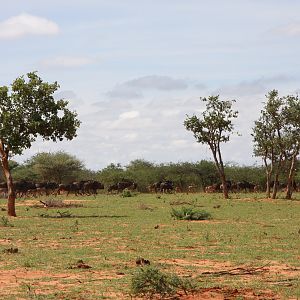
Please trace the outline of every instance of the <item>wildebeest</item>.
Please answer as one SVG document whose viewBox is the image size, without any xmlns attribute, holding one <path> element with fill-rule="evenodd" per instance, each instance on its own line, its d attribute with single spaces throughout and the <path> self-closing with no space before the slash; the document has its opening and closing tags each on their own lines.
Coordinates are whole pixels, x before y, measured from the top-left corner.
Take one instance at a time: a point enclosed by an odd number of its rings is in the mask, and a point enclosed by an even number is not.
<svg viewBox="0 0 300 300">
<path fill-rule="evenodd" d="M 255 184 L 251 183 L 247 181 L 244 180 L 240 182 L 237 182 L 237 190 L 239 191 L 244 190 L 242 191 L 248 192 L 246 191 L 250 192 L 254 191 Z"/>
<path fill-rule="evenodd" d="M 122 192 L 125 189 L 131 190 L 135 190 L 137 188 L 137 184 L 136 183 L 132 181 L 126 180 L 127 181 L 122 181 L 117 183 L 118 188 L 118 192 Z"/>
<path fill-rule="evenodd" d="M 172 181 L 168 180 L 164 181 L 160 184 L 160 191 L 163 193 L 171 193 L 171 192 L 174 188 L 174 183 Z"/>
<path fill-rule="evenodd" d="M 28 191 L 34 191 L 36 188 L 35 183 L 33 181 L 21 180 L 19 181 L 15 181 L 14 184 L 15 191 L 17 196 L 22 197 L 27 195 Z"/>
<path fill-rule="evenodd" d="M 67 184 L 59 184 L 57 192 L 59 194 L 62 192 L 67 192 L 67 197 L 70 193 L 74 193 L 76 197 L 79 193 L 79 195 L 83 195 L 84 191 L 83 190 L 84 183 L 87 181 L 80 181 L 78 182 L 74 182 Z"/>
<path fill-rule="evenodd" d="M 205 188 L 205 192 L 208 193 L 214 193 L 216 191 L 216 187 L 213 185 L 209 185 L 211 186 L 206 186 Z"/>
<path fill-rule="evenodd" d="M 189 185 L 187 189 L 187 193 L 195 193 L 196 191 L 197 186 L 193 184 Z"/>
<path fill-rule="evenodd" d="M 104 189 L 104 185 L 98 181 L 93 180 L 89 180 L 83 184 L 83 191 L 84 193 L 89 195 L 91 194 L 96 195 L 98 189 Z"/>
<path fill-rule="evenodd" d="M 118 192 L 118 184 L 112 184 L 114 185 L 110 185 L 108 188 L 108 193 Z"/>
</svg>

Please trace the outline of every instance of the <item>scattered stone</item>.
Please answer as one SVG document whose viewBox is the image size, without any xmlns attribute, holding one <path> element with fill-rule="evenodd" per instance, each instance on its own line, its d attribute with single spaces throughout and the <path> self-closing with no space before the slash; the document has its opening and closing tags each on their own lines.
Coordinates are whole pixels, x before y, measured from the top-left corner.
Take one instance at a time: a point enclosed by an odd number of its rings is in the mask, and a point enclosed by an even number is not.
<svg viewBox="0 0 300 300">
<path fill-rule="evenodd" d="M 72 265 L 69 266 L 69 269 L 88 269 L 92 268 L 92 267 L 84 263 L 83 260 L 78 260 L 76 264 Z"/>
<path fill-rule="evenodd" d="M 3 253 L 7 253 L 12 254 L 18 253 L 18 248 L 16 248 L 10 247 L 12 248 L 5 249 L 4 248 Z"/>
<path fill-rule="evenodd" d="M 137 258 L 136 261 L 136 265 L 139 266 L 150 265 L 150 261 L 146 259 L 142 258 Z"/>
</svg>

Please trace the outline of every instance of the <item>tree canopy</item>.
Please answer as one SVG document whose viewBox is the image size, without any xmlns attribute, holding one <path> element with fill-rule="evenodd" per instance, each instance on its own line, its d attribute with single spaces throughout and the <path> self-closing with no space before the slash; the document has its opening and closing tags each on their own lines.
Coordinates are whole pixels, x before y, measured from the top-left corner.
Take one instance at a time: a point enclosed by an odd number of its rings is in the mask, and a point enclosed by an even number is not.
<svg viewBox="0 0 300 300">
<path fill-rule="evenodd" d="M 4 86 L 0 87 L 0 153 L 4 174 L 6 178 L 8 187 L 8 214 L 13 216 L 16 215 L 14 205 L 15 197 L 12 180 L 8 164 L 8 159 L 10 155 L 20 154 L 26 149 L 31 147 L 33 142 L 40 136 L 45 140 L 60 141 L 64 139 L 72 140 L 76 135 L 76 131 L 81 124 L 77 117 L 77 113 L 68 109 L 68 101 L 62 100 L 55 100 L 53 95 L 59 87 L 58 82 L 50 83 L 44 82 L 35 72 L 31 72 L 14 80 L 10 87 Z"/>
<path fill-rule="evenodd" d="M 237 111 L 232 110 L 232 105 L 235 100 L 229 100 L 223 101 L 219 99 L 219 95 L 215 96 L 210 96 L 207 98 L 200 98 L 201 101 L 205 102 L 207 108 L 202 113 L 200 117 L 194 115 L 190 117 L 188 115 L 184 123 L 187 130 L 192 131 L 195 138 L 198 143 L 205 144 L 209 146 L 213 155 L 214 160 L 223 185 L 224 198 L 228 198 L 228 194 L 223 161 L 221 151 L 221 143 L 225 143 L 228 142 L 232 133 L 234 128 L 232 120 L 237 117 L 238 113 Z"/>
</svg>

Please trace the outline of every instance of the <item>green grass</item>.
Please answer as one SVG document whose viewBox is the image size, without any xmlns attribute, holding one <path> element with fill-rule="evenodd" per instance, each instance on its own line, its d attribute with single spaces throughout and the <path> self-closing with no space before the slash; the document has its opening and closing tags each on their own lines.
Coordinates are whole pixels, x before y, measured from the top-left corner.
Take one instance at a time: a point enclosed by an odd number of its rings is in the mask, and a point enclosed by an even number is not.
<svg viewBox="0 0 300 300">
<path fill-rule="evenodd" d="M 270 266 L 281 265 L 283 269 L 292 268 L 299 268 L 300 230 L 300 201 L 275 200 L 265 201 L 258 199 L 264 195 L 242 194 L 233 195 L 231 200 L 223 200 L 220 194 L 189 194 L 163 195 L 157 200 L 156 195 L 140 194 L 133 197 L 123 198 L 118 195 L 103 195 L 96 197 L 82 197 L 68 196 L 72 199 L 83 200 L 83 207 L 52 208 L 48 209 L 35 207 L 22 200 L 17 200 L 17 218 L 12 218 L 0 225 L 0 271 L 28 270 L 27 272 L 42 272 L 36 277 L 24 276 L 16 277 L 15 283 L 0 291 L 1 299 L 15 299 L 16 296 L 27 299 L 81 299 L 84 295 L 84 299 L 131 299 L 129 294 L 132 277 L 136 270 L 135 260 L 138 256 L 150 260 L 152 265 L 180 275 L 191 275 L 202 287 L 218 286 L 222 285 L 239 288 L 249 287 L 258 291 L 269 289 L 286 298 L 300 297 L 299 281 L 295 280 L 295 271 L 289 275 L 273 272 L 265 282 L 258 276 L 223 276 L 221 281 L 218 277 L 200 275 L 206 271 L 212 271 L 213 264 L 224 263 L 215 270 L 226 269 L 224 262 L 231 268 L 248 265 L 260 267 L 267 264 Z M 174 220 L 171 216 L 172 208 L 181 208 L 174 203 L 191 203 L 191 207 L 209 212 L 212 216 L 211 220 L 199 221 L 190 221 Z M 92 269 L 68 269 L 79 260 L 83 260 Z M 3 250 L 11 247 L 18 248 L 18 253 L 14 254 L 3 253 Z M 272 283 L 282 281 L 290 277 L 290 285 Z M 5 207 L 7 202 L 0 200 L 0 206 Z M 0 219 L 7 213 L 0 211 Z M 148 206 L 152 209 L 142 209 Z"/>
</svg>

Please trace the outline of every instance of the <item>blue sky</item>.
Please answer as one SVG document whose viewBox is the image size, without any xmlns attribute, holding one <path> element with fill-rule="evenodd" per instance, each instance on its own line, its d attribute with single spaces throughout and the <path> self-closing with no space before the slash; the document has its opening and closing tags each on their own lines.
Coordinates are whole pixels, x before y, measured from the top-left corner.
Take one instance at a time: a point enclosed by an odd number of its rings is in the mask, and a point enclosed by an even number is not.
<svg viewBox="0 0 300 300">
<path fill-rule="evenodd" d="M 251 128 L 258 117 L 266 92 L 276 87 L 282 95 L 299 91 L 300 9 L 300 1 L 243 0 L 181 1 L 176 0 L 152 1 L 139 0 L 81 1 L 31 1 L 11 0 L 3 2 L 0 14 L 0 85 L 7 85 L 20 75 L 36 70 L 45 81 L 58 81 L 62 87 L 56 96 L 68 99 L 72 108 L 78 112 L 82 125 L 75 140 L 56 144 L 37 141 L 32 148 L 16 159 L 22 161 L 40 151 L 50 151 L 65 150 L 77 156 L 90 168 L 99 169 L 112 162 L 119 162 L 125 165 L 131 160 L 141 158 L 156 162 L 194 161 L 212 158 L 207 148 L 196 143 L 191 134 L 183 128 L 184 115 L 200 112 L 203 106 L 198 97 L 219 94 L 222 99 L 236 99 L 236 108 L 241 112 L 235 126 L 242 136 L 235 136 L 224 148 L 224 159 L 242 164 L 261 163 L 252 156 Z"/>
</svg>

